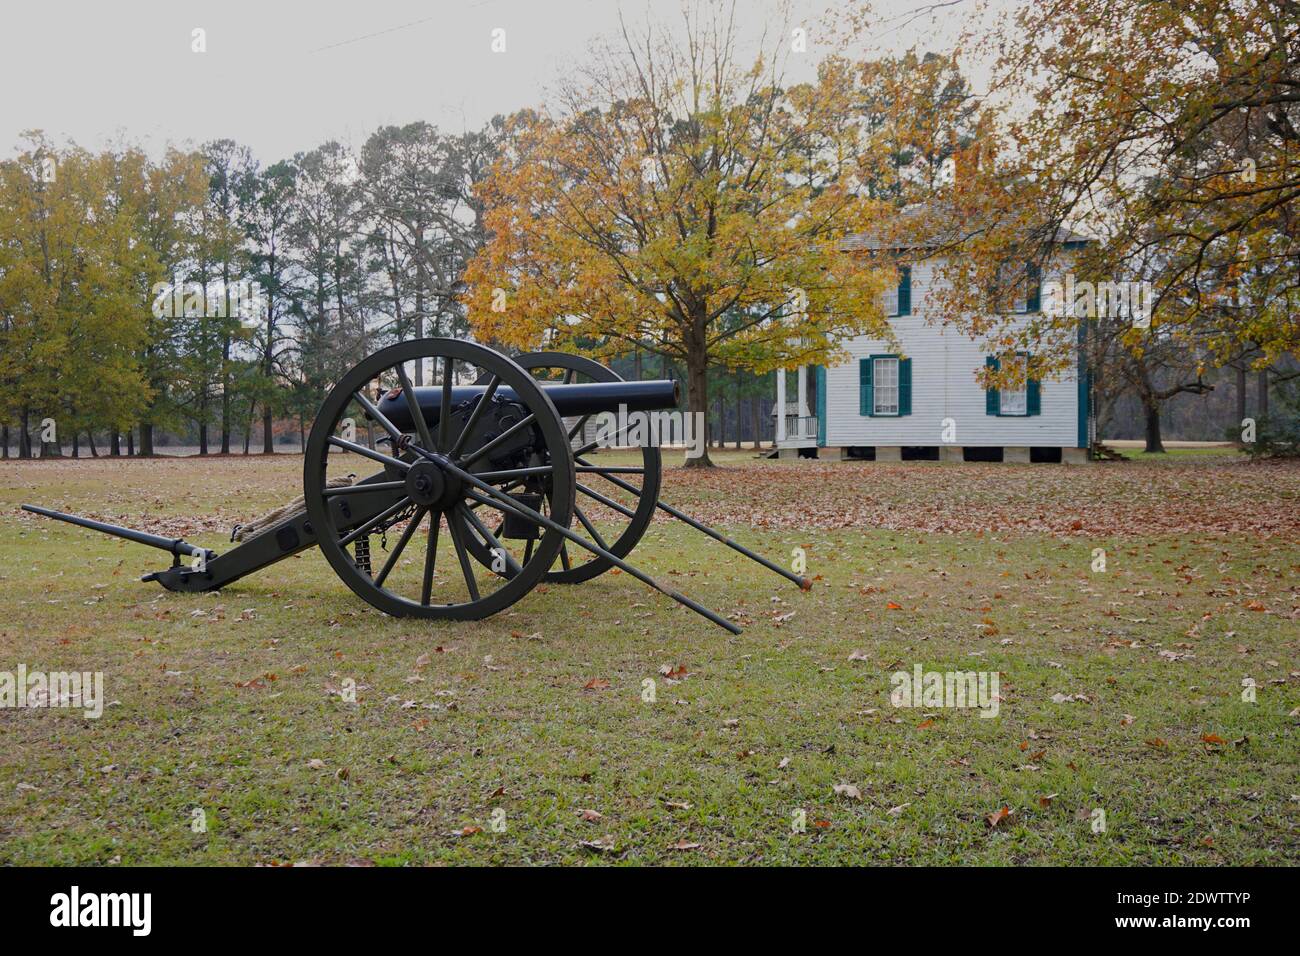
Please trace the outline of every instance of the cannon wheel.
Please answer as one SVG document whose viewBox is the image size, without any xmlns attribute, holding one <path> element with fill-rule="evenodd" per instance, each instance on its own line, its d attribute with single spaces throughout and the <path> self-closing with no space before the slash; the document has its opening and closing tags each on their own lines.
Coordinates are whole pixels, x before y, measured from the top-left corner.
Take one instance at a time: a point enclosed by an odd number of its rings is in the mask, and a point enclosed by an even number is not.
<svg viewBox="0 0 1300 956">
<path fill-rule="evenodd" d="M 624 466 L 604 465 L 599 461 L 600 448 L 588 447 L 583 443 L 575 449 L 581 461 L 577 467 L 575 514 L 589 538 L 620 558 L 627 557 L 644 535 L 654 516 L 661 485 L 661 454 L 658 448 L 643 447 L 641 464 L 633 469 L 609 473 L 640 488 L 632 503 L 627 492 L 601 479 L 600 469 Z M 625 380 L 611 369 L 587 358 L 562 352 L 546 351 L 520 355 L 514 360 L 542 383 L 620 382 Z M 614 566 L 605 558 L 562 544 L 558 560 L 544 578 L 551 583 L 582 583 L 601 575 Z M 616 537 L 608 532 L 602 536 L 588 514 L 594 505 L 600 505 L 622 525 Z M 571 442 L 575 443 L 590 415 L 566 423 Z M 488 565 L 491 555 L 486 545 L 474 539 L 470 548 L 481 563 Z"/>
<path fill-rule="evenodd" d="M 501 508 L 461 476 L 483 472 L 484 459 L 450 414 L 450 387 L 457 382 L 485 381 L 492 392 L 497 386 L 511 389 L 527 413 L 514 428 L 533 430 L 542 453 L 529 462 L 524 484 L 544 491 L 542 513 L 566 529 L 572 520 L 575 492 L 574 461 L 566 429 L 555 408 L 533 377 L 510 358 L 479 344 L 436 337 L 397 344 L 369 356 L 341 377 L 322 404 L 308 439 L 304 467 L 304 488 L 307 512 L 319 547 L 340 579 L 364 600 L 390 615 L 463 620 L 482 619 L 514 603 L 536 585 L 553 566 L 565 538 L 555 530 L 546 529 L 525 558 L 510 553 L 509 542 L 495 542 L 513 573 L 477 575 L 469 556 L 476 540 L 492 537 L 482 517 Z M 382 480 L 373 482 L 374 490 L 401 494 L 394 505 L 358 527 L 341 526 L 330 497 L 369 493 L 356 487 L 331 485 L 331 478 L 370 463 L 383 465 Z M 430 365 L 443 390 L 442 415 L 432 432 L 415 407 L 408 366 Z M 404 435 L 377 410 L 378 399 L 388 389 L 400 389 L 411 403 L 416 434 Z M 371 538 L 405 526 L 380 571 L 355 552 L 362 541 L 369 555 Z M 422 559 L 417 552 L 414 568 L 401 566 L 398 558 L 425 523 Z M 481 479 L 500 492 L 518 486 L 520 479 L 498 470 Z M 439 537 L 450 538 L 459 569 L 445 557 L 441 570 L 437 562 Z M 363 444 L 355 423 L 366 419 L 369 444 Z M 546 467 L 544 490 L 537 470 Z"/>
</svg>

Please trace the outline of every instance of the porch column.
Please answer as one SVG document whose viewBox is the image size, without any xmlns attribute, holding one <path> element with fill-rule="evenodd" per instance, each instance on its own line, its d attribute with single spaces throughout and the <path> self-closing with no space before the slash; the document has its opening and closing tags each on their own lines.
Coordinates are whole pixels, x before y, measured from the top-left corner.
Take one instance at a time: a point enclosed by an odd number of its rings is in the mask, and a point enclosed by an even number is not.
<svg viewBox="0 0 1300 956">
<path fill-rule="evenodd" d="M 780 443 L 786 441 L 786 370 L 778 367 L 776 379 L 777 388 L 776 401 L 776 442 Z"/>
<path fill-rule="evenodd" d="M 798 393 L 798 405 L 797 403 L 798 415 L 802 418 L 808 418 L 811 414 L 807 402 L 807 365 L 800 365 L 798 369 L 798 379 L 797 383 Z M 801 429 L 803 425 L 801 421 L 800 425 Z"/>
</svg>

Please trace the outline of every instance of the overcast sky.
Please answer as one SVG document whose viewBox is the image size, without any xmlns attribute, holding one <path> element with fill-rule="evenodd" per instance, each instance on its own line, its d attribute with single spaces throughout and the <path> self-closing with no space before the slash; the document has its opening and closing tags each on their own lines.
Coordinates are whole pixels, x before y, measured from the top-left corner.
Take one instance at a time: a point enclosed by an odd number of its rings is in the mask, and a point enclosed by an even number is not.
<svg viewBox="0 0 1300 956">
<path fill-rule="evenodd" d="M 23 129 L 40 128 L 60 143 L 68 139 L 95 150 L 123 136 L 156 152 L 169 143 L 192 145 L 225 136 L 249 145 L 263 162 L 272 162 L 335 137 L 357 148 L 378 125 L 427 120 L 450 132 L 479 127 L 494 115 L 543 102 L 548 88 L 582 57 L 594 39 L 616 32 L 620 10 L 633 23 L 649 18 L 680 24 L 682 0 L 319 0 L 299 3 L 280 0 L 140 0 L 124 3 L 19 0 L 0 12 L 0 156 L 11 155 Z M 958 31 L 963 8 L 975 6 L 972 0 L 903 25 L 926 0 L 877 0 L 875 8 L 888 22 L 871 40 L 878 49 L 947 49 Z M 755 39 L 765 24 L 779 26 L 779 4 L 773 0 L 737 0 L 743 35 Z M 794 22 L 813 25 L 828 6 L 826 0 L 793 0 Z M 807 71 L 822 52 L 816 31 L 810 29 Z M 206 53 L 192 53 L 192 30 L 206 30 Z M 505 30 L 506 52 L 492 52 L 492 30 Z M 980 64 L 970 64 L 970 75 L 980 89 Z"/>
</svg>

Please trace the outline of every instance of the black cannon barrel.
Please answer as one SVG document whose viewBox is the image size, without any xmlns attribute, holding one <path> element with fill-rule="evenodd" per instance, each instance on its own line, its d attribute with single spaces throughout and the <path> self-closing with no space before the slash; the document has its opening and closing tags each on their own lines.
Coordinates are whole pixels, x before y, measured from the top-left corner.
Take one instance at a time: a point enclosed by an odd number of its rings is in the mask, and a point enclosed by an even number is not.
<svg viewBox="0 0 1300 956">
<path fill-rule="evenodd" d="M 540 383 L 561 416 L 593 415 L 602 412 L 617 413 L 621 407 L 629 411 L 648 411 L 675 408 L 679 400 L 678 382 L 670 380 L 559 384 Z M 399 389 L 394 389 L 384 395 L 378 405 L 379 411 L 398 428 L 406 432 L 414 428 L 405 398 Z M 438 423 L 443 392 L 440 386 L 414 388 L 415 396 L 427 423 L 431 425 Z M 452 387 L 451 404 L 455 407 L 485 393 L 486 385 Z M 495 392 L 497 396 L 508 401 L 517 400 L 512 388 L 502 387 Z"/>
</svg>

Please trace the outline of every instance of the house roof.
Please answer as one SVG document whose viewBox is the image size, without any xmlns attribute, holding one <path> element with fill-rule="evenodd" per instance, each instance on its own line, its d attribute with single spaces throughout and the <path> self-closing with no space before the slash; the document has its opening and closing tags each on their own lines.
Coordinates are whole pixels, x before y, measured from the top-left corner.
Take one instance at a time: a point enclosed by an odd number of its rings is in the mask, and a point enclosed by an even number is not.
<svg viewBox="0 0 1300 956">
<path fill-rule="evenodd" d="M 917 203 L 903 208 L 893 220 L 902 232 L 925 238 L 901 239 L 885 230 L 852 234 L 845 237 L 840 244 L 841 249 L 875 251 L 889 249 L 933 248 L 957 242 L 975 231 L 967 214 L 948 205 L 935 203 Z M 1091 242 L 1091 238 L 1062 227 L 1056 230 L 1054 242 L 1059 244 Z"/>
</svg>

